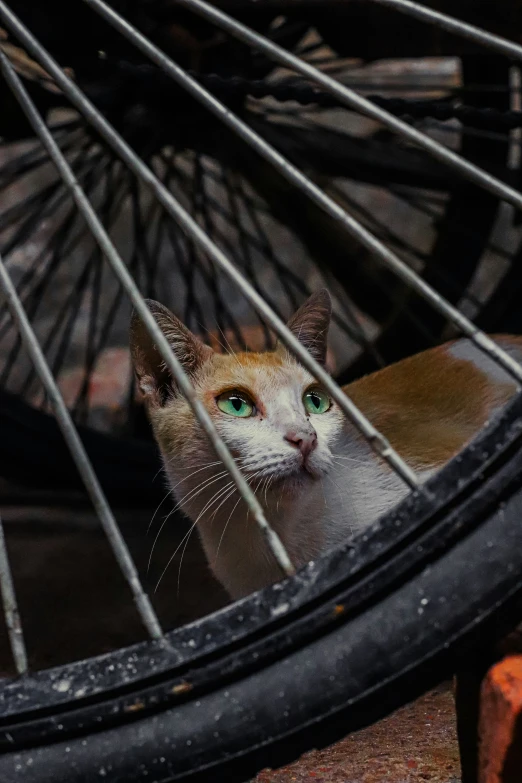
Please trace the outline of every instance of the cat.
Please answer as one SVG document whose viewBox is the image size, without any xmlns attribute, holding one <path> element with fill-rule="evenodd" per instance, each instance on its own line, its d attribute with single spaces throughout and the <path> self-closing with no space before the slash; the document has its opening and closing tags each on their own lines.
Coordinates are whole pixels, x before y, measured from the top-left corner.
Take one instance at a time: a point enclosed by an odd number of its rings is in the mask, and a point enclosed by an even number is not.
<svg viewBox="0 0 522 783">
<path fill-rule="evenodd" d="M 278 533 L 296 569 L 368 527 L 406 495 L 409 488 L 373 451 L 360 433 L 304 367 L 280 343 L 271 351 L 218 353 L 195 336 L 164 306 L 148 299 L 148 305 L 211 416 L 218 431 L 260 500 L 270 523 Z M 178 390 L 140 318 L 132 316 L 130 338 L 132 361 L 171 488 L 179 504 L 197 528 L 212 571 L 234 600 L 281 579 L 281 572 L 231 479 L 217 458 L 190 407 Z M 512 396 L 518 386 L 512 377 L 466 339 L 459 339 L 403 360 L 353 382 L 343 389 L 424 481 L 456 454 Z M 288 327 L 319 363 L 325 365 L 332 302 L 326 289 L 311 296 L 288 321 Z M 522 338 L 500 337 L 495 339 L 517 359 L 522 359 Z"/>
</svg>

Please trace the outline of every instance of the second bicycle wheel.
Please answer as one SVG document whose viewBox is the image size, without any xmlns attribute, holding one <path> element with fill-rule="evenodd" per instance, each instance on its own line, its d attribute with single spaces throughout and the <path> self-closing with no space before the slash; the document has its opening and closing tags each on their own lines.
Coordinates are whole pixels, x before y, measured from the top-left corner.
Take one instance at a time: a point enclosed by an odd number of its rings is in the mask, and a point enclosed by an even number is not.
<svg viewBox="0 0 522 783">
<path fill-rule="evenodd" d="M 89 95 L 186 206 L 213 240 L 226 251 L 279 314 L 286 318 L 316 286 L 326 283 L 336 298 L 329 369 L 344 382 L 433 344 L 448 336 L 446 322 L 379 266 L 319 209 L 290 192 L 283 178 L 268 170 L 250 150 L 189 99 L 171 81 L 88 15 L 88 36 L 81 52 L 67 45 L 32 14 L 50 50 L 57 52 Z M 519 230 L 497 198 L 442 171 L 427 156 L 383 134 L 376 124 L 305 94 L 307 86 L 231 41 L 225 45 L 192 17 L 181 16 L 182 27 L 155 29 L 158 40 L 197 69 L 196 74 L 256 129 L 396 251 L 433 286 L 489 329 L 501 329 L 515 318 L 490 300 L 494 289 L 517 275 Z M 13 141 L 28 132 L 14 106 L 4 117 L 0 250 L 18 282 L 23 301 L 76 422 L 86 428 L 86 443 L 106 491 L 117 504 L 152 506 L 160 498 L 149 482 L 158 464 L 150 439 L 142 407 L 136 403 L 126 342 L 129 309 L 121 290 L 103 268 L 102 255 L 75 214 L 38 141 Z M 98 209 L 144 295 L 163 300 L 195 330 L 223 344 L 222 331 L 232 345 L 263 346 L 272 339 L 264 326 L 169 219 L 162 208 L 136 183 L 107 146 L 67 106 L 21 49 L 8 44 L 55 128 L 56 137 L 79 180 Z M 448 103 L 461 99 L 472 106 L 503 110 L 512 106 L 516 92 L 508 61 L 496 55 L 466 53 L 436 60 L 365 63 L 336 52 L 302 12 L 283 19 L 272 14 L 256 18 L 255 25 L 327 73 L 368 92 Z M 16 482 L 24 481 L 27 438 L 34 444 L 32 482 L 64 492 L 81 486 L 53 432 L 35 377 L 4 311 L 0 329 L 0 387 L 5 437 L 0 459 L 3 474 Z M 437 122 L 428 113 L 417 125 L 489 169 L 507 173 L 511 164 L 509 134 Z M 328 28 L 329 12 L 326 8 L 318 28 Z M 401 215 L 392 230 L 387 226 L 388 216 Z M 123 489 L 124 474 L 136 492 Z M 149 11 L 148 30 L 158 23 Z M 56 459 L 46 459 L 51 442 Z"/>
</svg>

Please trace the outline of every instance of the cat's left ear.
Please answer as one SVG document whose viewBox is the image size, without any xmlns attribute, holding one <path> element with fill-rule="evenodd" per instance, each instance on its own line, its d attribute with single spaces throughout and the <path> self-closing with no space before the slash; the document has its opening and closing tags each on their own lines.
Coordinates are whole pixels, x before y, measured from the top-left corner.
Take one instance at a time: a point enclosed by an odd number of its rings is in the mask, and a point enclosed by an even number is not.
<svg viewBox="0 0 522 783">
<path fill-rule="evenodd" d="M 307 349 L 316 361 L 324 366 L 327 358 L 327 341 L 332 309 L 331 298 L 326 289 L 321 289 L 310 297 L 296 312 L 288 322 L 287 326 L 297 338 Z"/>
<path fill-rule="evenodd" d="M 172 392 L 177 392 L 176 383 L 148 331 L 136 312 L 134 311 L 131 318 L 130 335 L 130 346 L 132 360 L 139 387 L 148 405 L 155 407 L 164 405 Z M 193 377 L 213 353 L 212 349 L 206 345 L 163 305 L 152 300 L 144 300 L 168 341 L 174 353 L 188 374 Z"/>
</svg>

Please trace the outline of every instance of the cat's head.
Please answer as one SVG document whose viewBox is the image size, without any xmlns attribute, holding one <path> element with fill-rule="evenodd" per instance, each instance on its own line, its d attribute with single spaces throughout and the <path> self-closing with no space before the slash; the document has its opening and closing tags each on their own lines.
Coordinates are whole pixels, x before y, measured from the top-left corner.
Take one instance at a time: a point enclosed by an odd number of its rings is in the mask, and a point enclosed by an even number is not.
<svg viewBox="0 0 522 783">
<path fill-rule="evenodd" d="M 197 394 L 244 474 L 258 485 L 264 479 L 273 487 L 286 487 L 290 492 L 303 485 L 314 482 L 330 469 L 332 460 L 330 448 L 342 427 L 342 416 L 337 407 L 304 367 L 281 345 L 268 352 L 217 353 L 189 331 L 165 306 L 149 300 L 148 305 L 177 357 L 190 377 Z M 131 326 L 131 352 L 138 383 L 148 409 L 150 419 L 170 477 L 181 481 L 186 471 L 199 472 L 198 481 L 205 477 L 212 464 L 217 475 L 219 463 L 190 406 L 182 395 L 140 319 L 134 314 Z M 330 295 L 323 290 L 311 296 L 289 321 L 288 327 L 319 363 L 325 364 L 331 308 Z"/>
</svg>

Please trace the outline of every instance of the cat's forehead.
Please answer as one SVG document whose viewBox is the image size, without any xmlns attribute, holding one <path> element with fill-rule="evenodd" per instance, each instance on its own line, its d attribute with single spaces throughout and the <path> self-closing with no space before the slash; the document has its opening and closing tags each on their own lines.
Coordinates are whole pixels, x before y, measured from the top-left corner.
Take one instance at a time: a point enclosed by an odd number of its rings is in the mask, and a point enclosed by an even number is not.
<svg viewBox="0 0 522 783">
<path fill-rule="evenodd" d="M 313 378 L 308 371 L 289 356 L 276 351 L 259 353 L 251 352 L 241 352 L 230 354 L 214 354 L 207 368 L 207 380 L 215 387 L 228 387 L 232 385 L 246 386 L 255 390 L 280 388 L 284 386 L 302 386 L 313 382 Z"/>
</svg>

